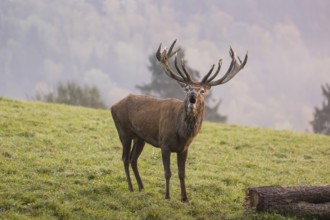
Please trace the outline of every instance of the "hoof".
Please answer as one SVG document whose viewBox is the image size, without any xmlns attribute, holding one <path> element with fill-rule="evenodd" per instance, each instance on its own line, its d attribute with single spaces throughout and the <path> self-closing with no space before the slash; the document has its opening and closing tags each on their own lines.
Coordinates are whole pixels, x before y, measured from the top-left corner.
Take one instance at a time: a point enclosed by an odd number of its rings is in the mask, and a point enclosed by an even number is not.
<svg viewBox="0 0 330 220">
<path fill-rule="evenodd" d="M 188 203 L 189 201 L 187 197 L 183 198 L 180 200 L 185 203 Z"/>
</svg>

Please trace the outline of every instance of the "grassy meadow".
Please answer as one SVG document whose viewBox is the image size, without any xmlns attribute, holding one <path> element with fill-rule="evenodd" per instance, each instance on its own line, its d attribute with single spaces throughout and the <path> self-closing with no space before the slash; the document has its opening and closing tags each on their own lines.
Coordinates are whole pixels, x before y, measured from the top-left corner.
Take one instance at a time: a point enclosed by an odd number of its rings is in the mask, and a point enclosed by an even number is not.
<svg viewBox="0 0 330 220">
<path fill-rule="evenodd" d="M 289 219 L 275 214 L 260 214 L 245 212 L 243 205 L 246 187 L 268 185 L 324 185 L 330 183 L 330 137 L 319 135 L 290 132 L 205 122 L 201 131 L 190 147 L 186 168 L 186 183 L 189 203 L 181 203 L 180 198 L 180 188 L 177 172 L 176 155 L 172 154 L 171 200 L 164 200 L 165 182 L 160 150 L 147 145 L 139 159 L 139 169 L 146 190 L 140 191 L 128 192 L 121 156 L 122 152 L 118 137 L 109 111 L 34 102 L 21 102 L 0 97 L 0 219 Z M 137 190 L 137 185 L 131 171 L 134 186 Z"/>
</svg>

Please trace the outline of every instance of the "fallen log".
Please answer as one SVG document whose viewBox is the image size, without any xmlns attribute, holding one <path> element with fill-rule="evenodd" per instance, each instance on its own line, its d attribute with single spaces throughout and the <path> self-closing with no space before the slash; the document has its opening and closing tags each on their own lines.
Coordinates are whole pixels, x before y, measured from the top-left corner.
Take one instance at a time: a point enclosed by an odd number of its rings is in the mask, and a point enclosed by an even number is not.
<svg viewBox="0 0 330 220">
<path fill-rule="evenodd" d="M 330 219 L 330 185 L 328 186 L 293 186 L 289 187 L 275 186 L 251 187 L 247 189 L 246 194 L 245 207 L 249 210 L 254 210 L 258 212 L 273 212 L 278 213 L 282 215 L 289 216 L 293 216 L 306 218 L 325 219 Z"/>
</svg>

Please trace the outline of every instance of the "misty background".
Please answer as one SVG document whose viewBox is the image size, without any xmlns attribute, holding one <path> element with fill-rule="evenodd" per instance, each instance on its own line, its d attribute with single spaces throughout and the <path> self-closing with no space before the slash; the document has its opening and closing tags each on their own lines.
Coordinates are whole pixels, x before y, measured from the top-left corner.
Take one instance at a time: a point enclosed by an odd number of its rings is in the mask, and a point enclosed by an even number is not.
<svg viewBox="0 0 330 220">
<path fill-rule="evenodd" d="M 230 63 L 229 48 L 230 44 L 241 58 L 249 51 L 249 59 L 247 65 L 236 77 L 226 84 L 212 88 L 214 98 L 221 99 L 220 113 L 228 116 L 228 123 L 279 129 L 290 129 L 300 131 L 311 131 L 310 122 L 313 118 L 314 107 L 321 106 L 323 100 L 321 86 L 326 83 L 330 83 L 330 1 L 326 0 L 236 0 L 232 1 L 192 0 L 143 0 L 139 1 L 129 0 L 0 0 L 0 96 L 18 99 L 27 99 L 37 93 L 45 93 L 55 90 L 59 82 L 74 81 L 82 85 L 98 86 L 103 98 L 109 107 L 130 93 L 140 93 L 135 86 L 150 82 L 151 74 L 148 68 L 149 61 L 148 57 L 157 50 L 160 42 L 169 46 L 174 39 L 178 39 L 177 45 L 185 49 L 185 57 L 191 67 L 197 70 L 203 75 L 208 71 L 212 64 L 223 58 L 223 66 L 219 75 L 224 74 Z"/>
</svg>

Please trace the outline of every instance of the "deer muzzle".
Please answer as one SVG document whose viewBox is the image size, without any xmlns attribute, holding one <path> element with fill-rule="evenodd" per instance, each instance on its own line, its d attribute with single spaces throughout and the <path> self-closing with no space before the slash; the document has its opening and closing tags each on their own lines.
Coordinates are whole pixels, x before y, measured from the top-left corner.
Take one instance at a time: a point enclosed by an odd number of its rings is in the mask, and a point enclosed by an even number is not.
<svg viewBox="0 0 330 220">
<path fill-rule="evenodd" d="M 189 100 L 188 107 L 190 110 L 195 108 L 196 104 L 196 94 L 195 93 L 191 93 L 189 97 Z"/>
</svg>

